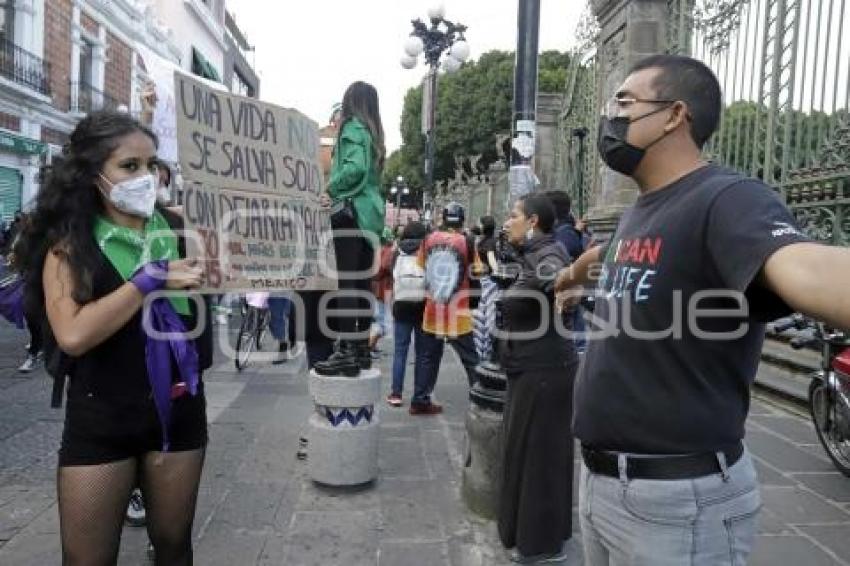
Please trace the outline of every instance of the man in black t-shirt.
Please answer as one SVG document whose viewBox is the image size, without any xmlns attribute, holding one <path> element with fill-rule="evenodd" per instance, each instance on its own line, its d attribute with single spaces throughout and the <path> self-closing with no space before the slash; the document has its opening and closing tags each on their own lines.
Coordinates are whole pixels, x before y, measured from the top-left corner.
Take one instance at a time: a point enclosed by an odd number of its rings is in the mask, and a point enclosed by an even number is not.
<svg viewBox="0 0 850 566">
<path fill-rule="evenodd" d="M 688 564 L 745 563 L 756 532 L 756 517 L 761 504 L 754 467 L 742 442 L 751 386 L 757 369 L 765 322 L 796 309 L 840 328 L 850 328 L 850 250 L 812 243 L 796 226 L 795 220 L 774 191 L 762 183 L 702 161 L 701 148 L 716 130 L 722 105 L 718 80 L 705 65 L 688 57 L 657 55 L 638 63 L 614 96 L 599 126 L 598 151 L 609 168 L 633 178 L 641 191 L 636 203 L 625 212 L 609 245 L 591 249 L 559 275 L 556 287 L 561 292 L 590 281 L 592 272 L 599 272 L 589 350 L 575 389 L 574 434 L 581 441 L 584 464 L 580 484 L 580 512 L 586 564 Z"/>
</svg>

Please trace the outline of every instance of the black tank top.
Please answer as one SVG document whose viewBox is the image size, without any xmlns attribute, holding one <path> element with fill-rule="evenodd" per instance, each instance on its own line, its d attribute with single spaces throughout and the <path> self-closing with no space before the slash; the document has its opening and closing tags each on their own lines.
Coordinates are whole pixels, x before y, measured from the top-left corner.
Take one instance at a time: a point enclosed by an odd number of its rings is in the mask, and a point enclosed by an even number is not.
<svg viewBox="0 0 850 566">
<path fill-rule="evenodd" d="M 127 323 L 113 335 L 97 346 L 81 356 L 74 358 L 69 372 L 70 380 L 68 391 L 69 396 L 92 393 L 97 396 L 106 397 L 143 398 L 150 394 L 145 359 L 145 338 L 142 328 L 142 312 L 140 309 Z M 92 301 L 108 295 L 123 285 L 125 281 L 100 249 L 96 247 L 98 256 L 98 265 L 93 275 Z"/>
<path fill-rule="evenodd" d="M 142 326 L 142 310 L 140 309 L 123 327 L 102 343 L 81 356 L 71 360 L 69 372 L 70 381 L 68 389 L 68 396 L 91 393 L 97 396 L 132 400 L 148 397 L 150 393 L 145 357 L 145 345 L 146 339 Z M 113 292 L 126 282 L 98 247 L 98 266 L 93 275 L 93 291 L 92 300 L 97 300 Z M 208 306 L 205 301 L 205 329 L 195 343 L 199 356 L 199 369 L 201 373 L 212 364 L 212 332 Z M 195 301 L 190 301 L 191 315 L 181 316 L 187 329 L 194 329 L 197 319 Z M 180 370 L 172 358 L 172 376 L 176 382 Z"/>
</svg>

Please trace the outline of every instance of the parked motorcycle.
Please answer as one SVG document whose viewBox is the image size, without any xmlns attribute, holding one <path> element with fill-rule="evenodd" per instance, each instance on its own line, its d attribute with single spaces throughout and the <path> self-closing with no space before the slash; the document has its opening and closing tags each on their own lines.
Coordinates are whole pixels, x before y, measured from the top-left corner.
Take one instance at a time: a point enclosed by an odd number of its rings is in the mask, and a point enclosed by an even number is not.
<svg viewBox="0 0 850 566">
<path fill-rule="evenodd" d="M 827 327 L 822 323 L 811 320 L 798 313 L 788 319 L 773 325 L 774 331 L 780 333 L 795 329 L 804 332 L 790 340 L 791 347 L 795 349 L 813 347 L 821 351 L 821 369 L 812 374 L 808 392 L 808 401 L 809 409 L 818 438 L 836 468 L 850 478 L 850 337 L 843 333 Z"/>
</svg>

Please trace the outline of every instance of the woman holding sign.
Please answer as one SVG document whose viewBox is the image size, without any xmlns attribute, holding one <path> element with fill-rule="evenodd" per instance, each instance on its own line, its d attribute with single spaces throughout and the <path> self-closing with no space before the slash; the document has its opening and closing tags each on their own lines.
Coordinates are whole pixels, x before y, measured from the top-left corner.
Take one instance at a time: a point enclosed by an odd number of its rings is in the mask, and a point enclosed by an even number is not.
<svg viewBox="0 0 850 566">
<path fill-rule="evenodd" d="M 379 237 L 384 227 L 385 203 L 380 191 L 380 180 L 385 157 L 384 135 L 379 111 L 378 94 L 373 86 L 363 82 L 354 82 L 346 91 L 342 102 L 340 128 L 335 147 L 327 195 L 323 195 L 323 204 L 330 206 L 340 293 L 337 306 L 338 310 L 358 310 L 365 315 L 339 317 L 338 326 L 341 339 L 336 351 L 326 361 L 315 364 L 315 369 L 319 374 L 358 376 L 360 369 L 368 369 L 372 363 L 367 341 L 371 324 L 372 300 L 368 302 L 375 252 L 380 246 Z"/>
<path fill-rule="evenodd" d="M 180 291 L 200 287 L 203 273 L 196 260 L 180 259 L 183 243 L 164 214 L 156 211 L 157 139 L 152 132 L 125 113 L 98 112 L 80 121 L 39 195 L 36 210 L 17 250 L 30 276 L 26 288 L 27 309 L 45 321 L 47 365 L 60 389 L 66 375 L 70 378 L 57 478 L 63 564 L 111 564 L 117 560 L 121 529 L 131 490 L 139 481 L 146 503 L 148 532 L 155 548 L 157 564 L 192 564 L 191 530 L 207 437 L 205 402 L 200 374 L 210 363 L 206 345 L 189 338 L 186 330 L 194 327 L 195 305 L 181 292 L 158 297 L 157 291 Z"/>
</svg>

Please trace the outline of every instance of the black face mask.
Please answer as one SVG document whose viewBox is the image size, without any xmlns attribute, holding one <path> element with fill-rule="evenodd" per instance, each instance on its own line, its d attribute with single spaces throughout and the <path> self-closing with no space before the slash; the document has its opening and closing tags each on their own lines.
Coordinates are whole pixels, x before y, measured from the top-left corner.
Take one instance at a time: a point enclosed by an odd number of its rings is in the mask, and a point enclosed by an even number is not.
<svg viewBox="0 0 850 566">
<path fill-rule="evenodd" d="M 599 123 L 597 146 L 600 156 L 607 166 L 613 170 L 627 176 L 632 176 L 649 148 L 666 136 L 667 132 L 663 132 L 661 136 L 644 148 L 637 147 L 627 142 L 627 136 L 629 125 L 664 110 L 670 107 L 665 106 L 633 119 L 626 117 L 609 118 L 602 116 Z"/>
</svg>

